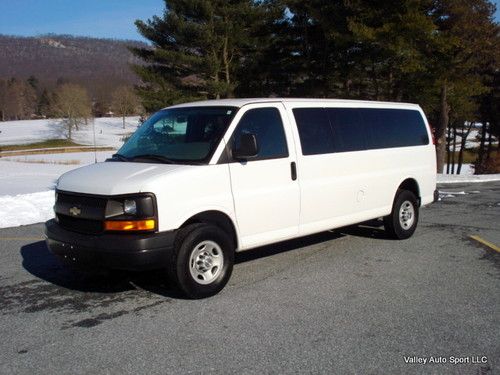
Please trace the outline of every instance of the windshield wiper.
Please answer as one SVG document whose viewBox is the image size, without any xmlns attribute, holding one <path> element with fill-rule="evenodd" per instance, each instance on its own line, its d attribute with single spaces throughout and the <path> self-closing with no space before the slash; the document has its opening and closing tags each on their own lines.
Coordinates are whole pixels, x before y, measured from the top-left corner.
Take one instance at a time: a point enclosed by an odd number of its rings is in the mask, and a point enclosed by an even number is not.
<svg viewBox="0 0 500 375">
<path fill-rule="evenodd" d="M 176 161 L 173 160 L 160 155 L 150 154 L 141 154 L 143 155 L 138 155 L 134 156 L 128 160 L 144 159 L 148 159 L 160 161 L 167 164 L 174 164 Z"/>
<path fill-rule="evenodd" d="M 117 159 L 123 161 L 129 161 L 131 160 L 127 157 L 121 154 L 117 153 L 112 155 L 112 159 Z"/>
</svg>

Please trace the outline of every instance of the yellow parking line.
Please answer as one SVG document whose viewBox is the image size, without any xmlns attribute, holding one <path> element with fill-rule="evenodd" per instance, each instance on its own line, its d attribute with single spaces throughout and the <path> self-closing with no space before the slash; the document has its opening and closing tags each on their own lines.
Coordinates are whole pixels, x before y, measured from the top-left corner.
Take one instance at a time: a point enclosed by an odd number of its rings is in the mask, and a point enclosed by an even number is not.
<svg viewBox="0 0 500 375">
<path fill-rule="evenodd" d="M 44 240 L 44 238 L 38 237 L 0 237 L 0 240 L 15 241 L 19 240 L 21 241 L 28 240 L 26 241 L 37 240 Z"/>
<path fill-rule="evenodd" d="M 499 247 L 492 243 L 488 241 L 483 239 L 480 237 L 476 235 L 471 235 L 470 238 L 475 240 L 488 247 L 500 253 L 500 247 Z"/>
</svg>

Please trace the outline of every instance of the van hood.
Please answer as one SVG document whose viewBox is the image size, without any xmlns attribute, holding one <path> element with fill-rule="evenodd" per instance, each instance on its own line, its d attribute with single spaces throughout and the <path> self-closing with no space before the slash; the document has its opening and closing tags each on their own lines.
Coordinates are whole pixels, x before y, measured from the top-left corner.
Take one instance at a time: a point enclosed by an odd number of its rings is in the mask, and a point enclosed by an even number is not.
<svg viewBox="0 0 500 375">
<path fill-rule="evenodd" d="M 62 175 L 59 179 L 57 185 L 57 190 L 90 194 L 103 195 L 117 195 L 142 192 L 142 187 L 150 180 L 182 169 L 195 168 L 194 166 L 147 163 L 123 162 L 102 162 L 79 168 L 68 172 Z"/>
</svg>

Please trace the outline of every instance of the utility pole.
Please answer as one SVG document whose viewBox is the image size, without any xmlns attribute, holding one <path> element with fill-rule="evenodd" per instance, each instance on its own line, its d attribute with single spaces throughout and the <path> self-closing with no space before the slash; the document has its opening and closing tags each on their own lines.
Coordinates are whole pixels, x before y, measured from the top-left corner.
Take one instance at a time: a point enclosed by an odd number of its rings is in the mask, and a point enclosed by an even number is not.
<svg viewBox="0 0 500 375">
<path fill-rule="evenodd" d="M 97 159 L 96 142 L 95 124 L 95 120 L 93 117 L 92 122 L 93 137 L 94 153 L 94 159 L 95 163 L 97 163 Z"/>
</svg>

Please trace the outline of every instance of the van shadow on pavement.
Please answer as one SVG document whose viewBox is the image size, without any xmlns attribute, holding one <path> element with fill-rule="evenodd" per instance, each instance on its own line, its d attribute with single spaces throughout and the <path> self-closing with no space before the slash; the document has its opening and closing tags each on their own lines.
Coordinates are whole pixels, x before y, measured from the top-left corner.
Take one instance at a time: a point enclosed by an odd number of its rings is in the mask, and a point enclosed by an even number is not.
<svg viewBox="0 0 500 375">
<path fill-rule="evenodd" d="M 24 246 L 20 249 L 23 260 L 22 266 L 33 275 L 50 283 L 70 289 L 85 292 L 108 293 L 120 292 L 132 289 L 130 285 L 106 274 L 97 272 L 93 273 L 84 272 L 64 266 L 48 249 L 44 241 L 39 241 Z"/>
<path fill-rule="evenodd" d="M 237 264 L 262 258 L 299 249 L 301 248 L 344 237 L 345 236 L 337 231 L 327 231 L 316 234 L 294 239 L 276 243 L 241 252 L 235 254 L 235 264 Z"/>
<path fill-rule="evenodd" d="M 388 236 L 383 227 L 383 221 L 380 219 L 374 219 L 366 222 L 337 229 L 338 232 L 344 234 L 358 237 L 362 237 L 381 240 L 394 240 Z"/>
<path fill-rule="evenodd" d="M 182 299 L 182 295 L 168 282 L 165 274 L 162 270 L 143 272 L 110 272 L 103 270 L 96 270 L 91 272 L 74 269 L 60 263 L 56 256 L 49 251 L 44 241 L 39 241 L 21 247 L 20 252 L 23 260 L 22 264 L 25 269 L 34 276 L 57 286 L 76 291 L 90 293 L 115 294 L 140 289 L 171 298 Z M 238 264 L 295 250 L 316 244 L 333 240 L 348 235 L 385 239 L 384 231 L 375 227 L 369 227 L 353 226 L 308 236 L 261 247 L 235 254 L 235 264 Z"/>
</svg>

